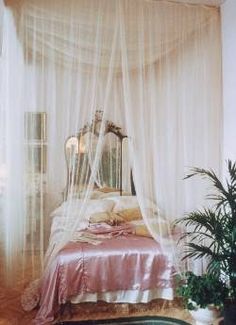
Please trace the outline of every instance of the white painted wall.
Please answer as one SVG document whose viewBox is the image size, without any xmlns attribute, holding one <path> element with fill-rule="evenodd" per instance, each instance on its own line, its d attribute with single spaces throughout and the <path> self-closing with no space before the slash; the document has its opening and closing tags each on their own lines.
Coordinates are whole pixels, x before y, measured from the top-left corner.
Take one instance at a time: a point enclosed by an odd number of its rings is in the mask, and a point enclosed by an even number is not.
<svg viewBox="0 0 236 325">
<path fill-rule="evenodd" d="M 223 94 L 224 116 L 224 160 L 229 158 L 236 161 L 236 0 L 228 0 L 221 6 L 222 28 L 222 35 L 223 57 Z"/>
</svg>

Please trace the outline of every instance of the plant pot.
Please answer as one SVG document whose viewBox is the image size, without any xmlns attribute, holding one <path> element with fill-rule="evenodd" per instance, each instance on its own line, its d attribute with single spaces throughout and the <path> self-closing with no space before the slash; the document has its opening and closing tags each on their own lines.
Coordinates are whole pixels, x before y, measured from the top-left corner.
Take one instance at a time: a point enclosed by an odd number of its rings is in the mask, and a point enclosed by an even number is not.
<svg viewBox="0 0 236 325">
<path fill-rule="evenodd" d="M 236 300 L 231 300 L 229 299 L 225 301 L 224 306 L 224 325 L 235 325 L 236 323 Z"/>
<path fill-rule="evenodd" d="M 208 307 L 204 308 L 199 308 L 195 310 L 191 310 L 190 312 L 193 319 L 195 320 L 196 324 L 197 325 L 211 325 L 219 316 L 219 310 L 218 310 L 214 307 Z"/>
</svg>

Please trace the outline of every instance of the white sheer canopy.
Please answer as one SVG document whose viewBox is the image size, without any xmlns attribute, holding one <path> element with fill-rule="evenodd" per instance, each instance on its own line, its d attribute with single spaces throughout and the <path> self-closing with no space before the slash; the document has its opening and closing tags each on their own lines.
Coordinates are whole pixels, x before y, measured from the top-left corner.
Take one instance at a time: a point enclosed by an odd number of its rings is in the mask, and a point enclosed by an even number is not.
<svg viewBox="0 0 236 325">
<path fill-rule="evenodd" d="M 14 2 L 4 10 L 3 39 L 3 49 L 1 58 L 0 167 L 4 172 L 4 184 L 2 178 L 1 211 L 5 234 L 4 243 L 9 275 L 16 257 L 20 251 L 24 262 L 27 250 L 40 252 L 42 261 L 45 252 L 50 213 L 62 199 L 66 181 L 66 166 L 64 156 L 64 143 L 67 137 L 77 133 L 81 127 L 92 120 L 96 110 L 103 109 L 102 124 L 108 119 L 120 126 L 129 139 L 129 154 L 137 195 L 145 222 L 154 238 L 160 240 L 160 235 L 153 224 L 154 219 L 163 218 L 172 222 L 186 211 L 199 205 L 203 197 L 202 186 L 195 182 L 182 182 L 187 166 L 211 167 L 219 171 L 221 158 L 221 75 L 220 28 L 219 10 L 213 7 L 180 4 L 167 1 L 123 0 L 67 0 L 48 1 L 24 0 Z M 65 229 L 61 242 L 51 249 L 56 252 L 77 228 L 91 193 L 92 183 L 99 167 L 104 138 L 100 131 L 92 164 L 92 170 L 86 194 L 76 219 L 70 223 L 70 209 L 66 212 Z M 31 135 L 38 126 L 36 116 L 46 116 L 40 136 Z M 150 200 L 156 204 L 150 210 Z M 156 216 L 156 205 L 160 210 Z"/>
</svg>

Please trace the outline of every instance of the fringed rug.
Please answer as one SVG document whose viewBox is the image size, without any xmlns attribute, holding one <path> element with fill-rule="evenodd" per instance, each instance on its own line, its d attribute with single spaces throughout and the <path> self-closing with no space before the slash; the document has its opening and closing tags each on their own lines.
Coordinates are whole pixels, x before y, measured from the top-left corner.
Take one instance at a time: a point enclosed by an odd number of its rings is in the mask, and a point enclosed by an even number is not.
<svg viewBox="0 0 236 325">
<path fill-rule="evenodd" d="M 167 317 L 155 316 L 146 316 L 142 317 L 132 317 L 120 318 L 105 320 L 97 320 L 75 321 L 66 321 L 57 323 L 57 325 L 108 325 L 106 324 L 115 325 L 133 325 L 131 324 L 138 325 L 143 325 L 141 324 L 150 325 L 190 325 L 190 324 L 183 321 L 172 318 Z"/>
</svg>

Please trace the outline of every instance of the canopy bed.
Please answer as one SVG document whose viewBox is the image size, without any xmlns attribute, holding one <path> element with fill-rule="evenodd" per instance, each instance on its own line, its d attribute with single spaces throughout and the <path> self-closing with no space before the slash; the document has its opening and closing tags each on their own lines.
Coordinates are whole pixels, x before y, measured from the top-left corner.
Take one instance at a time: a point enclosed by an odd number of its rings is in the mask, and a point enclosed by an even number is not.
<svg viewBox="0 0 236 325">
<path fill-rule="evenodd" d="M 33 278 L 41 277 L 41 305 L 36 320 L 39 324 L 53 318 L 58 306 L 69 300 L 78 301 L 103 299 L 110 301 L 147 301 L 155 296 L 172 298 L 171 271 L 178 268 L 176 249 L 169 224 L 185 212 L 200 205 L 205 194 L 200 183 L 182 182 L 187 166 L 201 166 L 219 171 L 221 167 L 221 47 L 219 10 L 215 7 L 188 5 L 170 1 L 140 0 L 11 0 L 4 7 L 2 55 L 0 61 L 1 77 L 0 130 L 0 166 L 6 166 L 6 185 L 3 190 L 4 200 L 0 210 L 3 215 L 4 247 L 6 258 L 6 277 L 16 279 L 20 270 L 26 269 L 29 247 Z M 33 154 L 30 160 L 31 168 L 26 167 L 26 146 L 29 141 L 25 136 L 33 125 L 23 125 L 26 112 L 47 114 L 46 136 L 45 143 L 40 141 L 39 146 L 47 145 L 46 163 L 42 173 L 37 170 L 38 158 Z M 47 226 L 48 220 L 51 220 L 50 244 L 45 259 Z M 134 181 L 136 195 L 129 189 L 132 182 L 130 178 L 131 168 Z M 26 212 L 26 201 L 32 197 L 32 207 Z M 39 299 L 37 294 L 34 301 L 26 301 L 30 305 L 36 305 Z M 103 113 L 97 112 L 97 119 L 93 120 L 97 107 L 102 107 Z M 124 146 L 127 139 L 129 160 L 124 152 Z M 36 260 L 40 254 L 41 270 L 36 267 Z M 39 198 L 39 208 L 35 203 L 38 192 L 43 193 Z M 59 208 L 55 209 L 61 199 L 62 190 L 64 201 Z M 128 276 L 124 279 L 119 276 L 123 269 Z M 94 271 L 102 281 L 94 282 Z M 36 182 L 40 188 L 37 193 Z M 111 292 L 117 294 L 111 298 Z M 66 163 L 63 156 L 65 151 Z"/>
<path fill-rule="evenodd" d="M 156 298 L 173 299 L 173 285 L 172 276 L 174 268 L 172 250 L 163 251 L 161 244 L 153 239 L 144 223 L 138 202 L 137 197 L 130 192 L 124 192 L 122 186 L 123 181 L 122 164 L 124 157 L 122 153 L 122 140 L 127 137 L 122 133 L 122 129 L 116 126 L 113 122 L 107 121 L 102 125 L 102 111 L 97 111 L 91 124 L 86 124 L 77 135 L 66 139 L 65 150 L 68 171 L 65 202 L 51 213 L 52 223 L 48 254 L 52 254 L 54 248 L 61 240 L 63 233 L 70 222 L 75 222 L 75 218 L 80 218 L 75 230 L 64 246 L 54 254 L 40 282 L 37 294 L 34 286 L 27 290 L 22 299 L 23 307 L 30 310 L 35 304 L 35 296 L 40 295 L 40 307 L 35 320 L 35 324 L 46 324 L 53 321 L 58 309 L 69 302 L 74 303 L 103 301 L 113 303 L 146 303 Z M 86 148 L 96 145 L 94 139 L 101 136 L 103 143 L 100 164 L 98 170 L 99 176 L 92 176 L 93 157 L 85 157 L 85 153 L 91 155 Z M 150 202 L 150 209 L 156 209 L 156 225 L 161 228 L 160 235 L 168 237 L 167 226 L 164 221 L 160 223 L 161 218 L 154 203 Z M 88 189 L 89 178 L 93 178 L 92 188 L 81 216 L 79 212 L 82 207 L 85 195 Z M 107 136 L 113 134 L 118 138 L 112 141 L 113 146 L 107 146 Z M 89 138 L 85 141 L 85 136 L 89 133 Z M 83 177 L 78 176 L 83 172 Z"/>
</svg>

